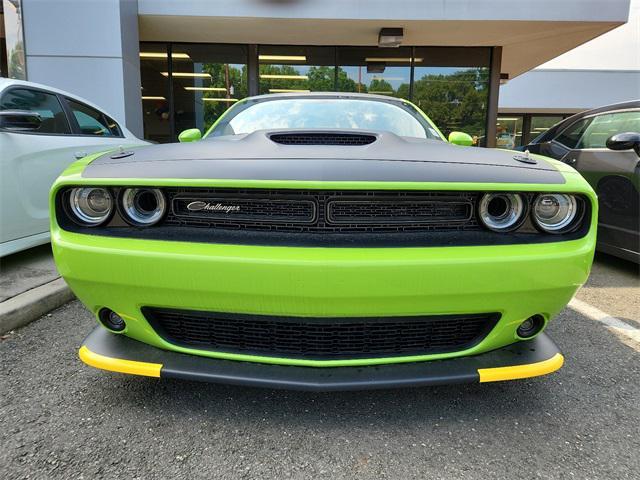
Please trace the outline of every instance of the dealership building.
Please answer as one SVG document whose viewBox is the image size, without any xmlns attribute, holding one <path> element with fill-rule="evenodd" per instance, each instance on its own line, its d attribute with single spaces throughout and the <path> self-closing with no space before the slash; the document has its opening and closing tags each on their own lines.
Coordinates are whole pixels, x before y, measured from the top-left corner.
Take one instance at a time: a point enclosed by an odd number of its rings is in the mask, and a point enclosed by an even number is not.
<svg viewBox="0 0 640 480">
<path fill-rule="evenodd" d="M 499 146 L 511 143 L 517 145 L 525 144 L 554 124 L 572 114 L 591 108 L 640 98 L 640 0 L 631 0 L 629 18 L 627 23 L 552 60 L 503 84 L 500 89 L 497 141 Z"/>
<path fill-rule="evenodd" d="M 636 0 L 530 0 L 522 3 L 508 0 L 352 0 L 238 0 L 230 1 L 176 0 L 3 0 L 2 74 L 54 86 L 87 98 L 105 109 L 137 135 L 158 142 L 174 141 L 181 130 L 194 127 L 206 129 L 232 104 L 247 96 L 269 93 L 308 91 L 366 92 L 408 98 L 427 112 L 444 131 L 462 130 L 475 136 L 479 145 L 507 146 L 527 140 L 545 124 L 582 109 L 640 97 L 640 76 Z M 626 52 L 612 52 L 601 66 L 597 61 L 584 65 L 564 53 L 617 33 L 627 27 Z"/>
</svg>

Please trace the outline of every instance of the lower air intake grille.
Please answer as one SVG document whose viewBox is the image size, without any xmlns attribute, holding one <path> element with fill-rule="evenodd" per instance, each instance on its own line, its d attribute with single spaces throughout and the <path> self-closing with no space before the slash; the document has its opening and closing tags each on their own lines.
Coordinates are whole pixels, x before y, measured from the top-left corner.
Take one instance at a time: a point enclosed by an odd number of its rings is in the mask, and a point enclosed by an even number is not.
<svg viewBox="0 0 640 480">
<path fill-rule="evenodd" d="M 169 342 L 184 347 L 230 353 L 319 360 L 405 356 L 460 351 L 479 343 L 493 327 L 499 318 L 497 313 L 485 314 L 395 317 L 338 318 L 278 317 L 150 308 L 145 307 L 142 312 L 160 336 Z"/>
<path fill-rule="evenodd" d="M 351 146 L 359 146 L 371 144 L 376 140 L 376 136 L 372 135 L 358 134 L 321 133 L 320 133 L 289 133 L 285 134 L 272 134 L 269 138 L 274 142 L 285 145 L 328 145 Z"/>
</svg>

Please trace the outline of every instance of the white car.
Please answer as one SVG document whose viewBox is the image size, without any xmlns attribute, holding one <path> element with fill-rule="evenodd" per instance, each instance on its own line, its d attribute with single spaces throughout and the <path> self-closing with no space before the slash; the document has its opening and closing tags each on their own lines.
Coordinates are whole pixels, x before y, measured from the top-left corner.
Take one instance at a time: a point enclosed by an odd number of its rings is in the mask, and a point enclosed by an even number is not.
<svg viewBox="0 0 640 480">
<path fill-rule="evenodd" d="M 88 101 L 60 90 L 30 82 L 0 78 L 0 257 L 38 245 L 49 242 L 49 190 L 54 181 L 68 165 L 77 159 L 92 153 L 116 148 L 120 145 L 127 146 L 149 143 L 140 140 L 110 116 Z"/>
</svg>

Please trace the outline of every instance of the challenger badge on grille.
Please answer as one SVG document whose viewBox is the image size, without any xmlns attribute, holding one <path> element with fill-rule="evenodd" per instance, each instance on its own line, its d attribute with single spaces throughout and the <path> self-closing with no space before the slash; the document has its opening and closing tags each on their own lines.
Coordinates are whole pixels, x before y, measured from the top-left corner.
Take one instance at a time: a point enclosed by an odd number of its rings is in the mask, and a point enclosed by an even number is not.
<svg viewBox="0 0 640 480">
<path fill-rule="evenodd" d="M 240 205 L 232 205 L 220 203 L 213 203 L 202 201 L 194 201 L 187 204 L 187 210 L 191 212 L 207 211 L 222 212 L 226 213 L 233 212 L 239 212 L 241 209 Z"/>
<path fill-rule="evenodd" d="M 231 196 L 225 197 L 178 195 L 172 199 L 172 211 L 175 216 L 185 218 L 216 220 L 229 220 L 235 222 L 266 222 L 309 223 L 315 220 L 316 213 L 315 202 L 308 200 L 285 198 L 274 198 L 255 196 Z"/>
</svg>

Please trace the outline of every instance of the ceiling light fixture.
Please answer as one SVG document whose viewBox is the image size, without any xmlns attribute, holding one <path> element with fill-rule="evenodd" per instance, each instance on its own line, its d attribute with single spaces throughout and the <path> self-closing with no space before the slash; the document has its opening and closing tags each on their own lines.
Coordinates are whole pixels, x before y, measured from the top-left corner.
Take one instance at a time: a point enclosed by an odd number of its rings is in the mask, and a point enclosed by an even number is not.
<svg viewBox="0 0 640 480">
<path fill-rule="evenodd" d="M 403 38 L 403 28 L 382 28 L 379 33 L 378 44 L 379 47 L 399 47 L 402 42 Z"/>
<path fill-rule="evenodd" d="M 172 76 L 174 77 L 193 78 L 210 78 L 211 76 L 210 74 L 206 73 L 201 73 L 179 72 L 172 72 Z M 166 72 L 161 72 L 162 76 L 168 77 L 170 73 Z"/>
<path fill-rule="evenodd" d="M 142 100 L 165 100 L 167 99 L 163 96 L 141 96 Z"/>
<path fill-rule="evenodd" d="M 168 54 L 160 52 L 140 52 L 139 54 L 140 58 L 163 59 L 168 58 Z M 172 53 L 172 59 L 190 59 L 189 55 L 185 53 Z"/>
<path fill-rule="evenodd" d="M 259 55 L 259 61 L 268 62 L 275 62 L 279 61 L 286 62 L 291 62 L 295 61 L 306 62 L 307 58 L 303 55 L 295 56 L 297 55 Z"/>
<path fill-rule="evenodd" d="M 367 57 L 364 62 L 375 62 L 396 63 L 407 63 L 411 62 L 411 57 Z M 420 63 L 425 59 L 421 58 L 414 58 L 414 63 Z"/>
<path fill-rule="evenodd" d="M 219 102 L 236 102 L 239 100 L 235 98 L 221 98 L 209 97 L 205 97 L 201 99 L 204 101 Z"/>
<path fill-rule="evenodd" d="M 308 80 L 308 76 L 306 75 L 296 75 L 274 74 L 260 74 L 260 78 L 265 79 L 278 79 L 299 80 Z"/>
<path fill-rule="evenodd" d="M 386 68 L 386 63 L 382 62 L 369 62 L 366 66 L 366 70 L 368 74 L 380 73 L 384 73 L 384 72 Z"/>
<path fill-rule="evenodd" d="M 222 92 L 226 92 L 227 90 L 226 88 L 222 87 L 201 87 L 185 86 L 184 89 L 190 91 L 209 91 Z"/>
</svg>

